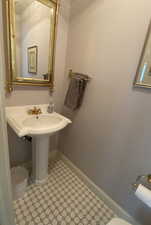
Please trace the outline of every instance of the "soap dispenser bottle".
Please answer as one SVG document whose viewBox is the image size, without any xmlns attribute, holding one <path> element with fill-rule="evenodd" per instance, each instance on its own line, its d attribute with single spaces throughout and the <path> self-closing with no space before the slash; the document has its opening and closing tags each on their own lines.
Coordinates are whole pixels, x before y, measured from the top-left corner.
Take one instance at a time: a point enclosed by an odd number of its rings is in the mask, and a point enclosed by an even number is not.
<svg viewBox="0 0 151 225">
<path fill-rule="evenodd" d="M 53 113 L 54 111 L 54 105 L 55 107 L 54 102 L 52 97 L 49 102 L 49 104 L 47 110 L 48 113 Z"/>
</svg>

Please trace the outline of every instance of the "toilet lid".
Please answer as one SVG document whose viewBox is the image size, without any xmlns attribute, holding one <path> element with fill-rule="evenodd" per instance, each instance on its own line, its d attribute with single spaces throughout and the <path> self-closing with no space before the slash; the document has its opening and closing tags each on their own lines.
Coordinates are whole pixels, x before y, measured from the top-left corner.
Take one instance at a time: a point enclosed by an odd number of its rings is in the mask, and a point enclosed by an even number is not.
<svg viewBox="0 0 151 225">
<path fill-rule="evenodd" d="M 111 220 L 107 225 L 133 225 L 119 218 L 115 218 Z"/>
</svg>

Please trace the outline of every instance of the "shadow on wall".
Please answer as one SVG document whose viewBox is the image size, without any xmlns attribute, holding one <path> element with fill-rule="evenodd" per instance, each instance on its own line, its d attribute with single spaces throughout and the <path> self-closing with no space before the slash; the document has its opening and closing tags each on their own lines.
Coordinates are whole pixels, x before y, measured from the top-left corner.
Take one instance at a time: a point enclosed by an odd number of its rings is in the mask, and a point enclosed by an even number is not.
<svg viewBox="0 0 151 225">
<path fill-rule="evenodd" d="M 70 0 L 61 0 L 60 11 L 59 13 L 60 15 L 66 23 L 68 23 L 70 14 L 69 15 L 70 7 Z"/>
<path fill-rule="evenodd" d="M 151 222 L 149 222 L 151 219 L 150 220 L 151 216 L 151 212 L 150 208 L 144 205 L 144 209 L 142 206 L 142 204 L 138 210 L 137 208 L 137 211 L 136 216 L 138 221 L 143 225 L 150 225 L 151 223 Z"/>
<path fill-rule="evenodd" d="M 150 88 L 140 87 L 134 87 L 133 85 L 132 90 L 132 91 L 144 94 L 150 94 L 151 93 L 151 89 Z"/>
<path fill-rule="evenodd" d="M 9 125 L 8 126 L 8 139 L 9 147 L 10 159 L 10 163 L 11 167 L 14 166 L 19 165 L 26 162 L 31 161 L 32 157 L 32 147 L 31 143 L 26 141 L 26 142 L 22 140 L 22 139 L 18 137 Z"/>
<path fill-rule="evenodd" d="M 86 11 L 90 6 L 91 5 L 96 3 L 94 2 L 98 2 L 98 0 L 92 0 L 94 1 L 90 0 L 86 0 L 84 1 L 78 0 L 74 0 L 73 4 L 72 2 L 71 14 L 71 18 L 76 17 L 80 14 L 84 12 L 82 11 Z M 103 4 L 104 0 L 100 0 L 99 0 L 99 2 L 101 1 Z"/>
</svg>

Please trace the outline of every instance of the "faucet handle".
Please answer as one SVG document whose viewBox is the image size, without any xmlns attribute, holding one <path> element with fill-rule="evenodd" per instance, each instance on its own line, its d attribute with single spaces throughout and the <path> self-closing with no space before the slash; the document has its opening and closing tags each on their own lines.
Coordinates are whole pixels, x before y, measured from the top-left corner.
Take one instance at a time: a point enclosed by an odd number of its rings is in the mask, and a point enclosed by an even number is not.
<svg viewBox="0 0 151 225">
<path fill-rule="evenodd" d="M 38 110 L 37 108 L 38 114 L 42 114 L 42 111 L 40 107 Z"/>
<path fill-rule="evenodd" d="M 37 108 L 35 105 L 33 108 L 34 109 L 30 109 L 26 112 L 30 115 L 35 115 L 42 114 L 42 112 L 41 108 Z"/>
<path fill-rule="evenodd" d="M 27 113 L 30 115 L 34 114 L 33 113 L 33 111 L 34 110 L 31 109 L 27 110 Z"/>
</svg>

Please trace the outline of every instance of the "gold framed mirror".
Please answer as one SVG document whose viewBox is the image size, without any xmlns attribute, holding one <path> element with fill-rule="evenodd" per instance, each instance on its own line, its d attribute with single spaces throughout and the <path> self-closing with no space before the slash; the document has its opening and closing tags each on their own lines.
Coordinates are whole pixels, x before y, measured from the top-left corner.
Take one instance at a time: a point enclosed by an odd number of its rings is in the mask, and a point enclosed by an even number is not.
<svg viewBox="0 0 151 225">
<path fill-rule="evenodd" d="M 46 86 L 47 87 L 53 88 L 54 70 L 55 45 L 56 37 L 57 21 L 59 6 L 59 0 L 6 0 L 7 29 L 7 39 L 9 70 L 9 75 L 7 79 L 7 90 L 12 91 L 13 84 L 14 85 Z"/>
<path fill-rule="evenodd" d="M 146 38 L 142 52 L 142 53 L 138 67 L 134 82 L 134 86 L 136 87 L 151 88 L 151 22 L 150 22 L 148 30 L 146 37 Z"/>
</svg>

